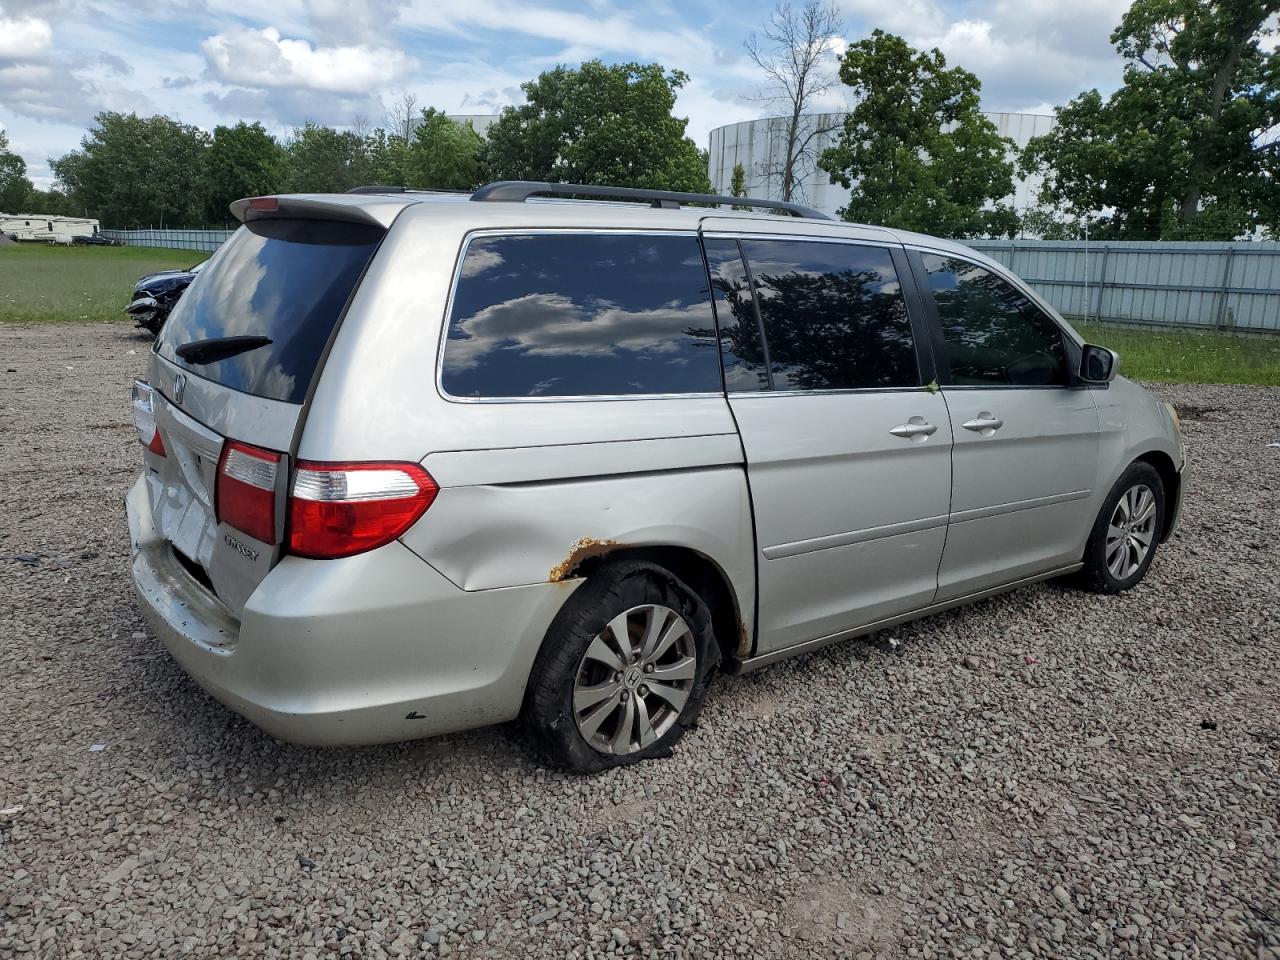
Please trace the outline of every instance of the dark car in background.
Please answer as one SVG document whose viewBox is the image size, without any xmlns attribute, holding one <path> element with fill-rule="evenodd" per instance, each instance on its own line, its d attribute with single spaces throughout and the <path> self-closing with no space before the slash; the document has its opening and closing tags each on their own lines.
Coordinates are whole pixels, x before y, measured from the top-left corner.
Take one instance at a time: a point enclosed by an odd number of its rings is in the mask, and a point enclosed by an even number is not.
<svg viewBox="0 0 1280 960">
<path fill-rule="evenodd" d="M 135 319 L 137 326 L 154 335 L 158 334 L 174 305 L 204 267 L 206 261 L 197 264 L 186 270 L 168 270 L 149 274 L 138 280 L 133 289 L 131 300 L 124 310 Z"/>
</svg>

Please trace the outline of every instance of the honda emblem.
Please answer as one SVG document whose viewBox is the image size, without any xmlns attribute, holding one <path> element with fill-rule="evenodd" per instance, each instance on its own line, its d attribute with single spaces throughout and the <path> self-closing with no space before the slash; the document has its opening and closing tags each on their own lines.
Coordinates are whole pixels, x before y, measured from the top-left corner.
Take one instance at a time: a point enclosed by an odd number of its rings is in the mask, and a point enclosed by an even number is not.
<svg viewBox="0 0 1280 960">
<path fill-rule="evenodd" d="M 187 379 L 184 374 L 179 373 L 175 375 L 173 391 L 175 403 L 181 403 L 184 395 Z"/>
</svg>

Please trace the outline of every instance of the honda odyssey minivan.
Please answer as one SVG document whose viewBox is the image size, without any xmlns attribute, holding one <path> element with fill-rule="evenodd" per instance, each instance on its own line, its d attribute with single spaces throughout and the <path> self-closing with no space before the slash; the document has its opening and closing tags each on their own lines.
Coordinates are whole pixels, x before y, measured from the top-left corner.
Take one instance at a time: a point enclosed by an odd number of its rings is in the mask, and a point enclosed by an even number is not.
<svg viewBox="0 0 1280 960">
<path fill-rule="evenodd" d="M 1178 518 L 1185 458 L 1175 411 L 1118 374 L 1115 354 L 1084 342 L 1052 308 L 1002 266 L 960 244 L 895 230 L 853 225 L 783 202 L 583 186 L 499 182 L 465 196 L 369 187 L 350 194 L 255 197 L 232 205 L 242 224 L 177 304 L 132 395 L 144 470 L 126 497 L 137 595 L 153 631 L 202 688 L 271 734 L 294 743 L 359 744 L 427 736 L 520 718 L 549 762 L 582 772 L 663 754 L 693 723 L 716 674 L 742 671 L 1039 580 L 1070 575 L 1090 590 L 1115 594 L 1139 583 Z"/>
</svg>

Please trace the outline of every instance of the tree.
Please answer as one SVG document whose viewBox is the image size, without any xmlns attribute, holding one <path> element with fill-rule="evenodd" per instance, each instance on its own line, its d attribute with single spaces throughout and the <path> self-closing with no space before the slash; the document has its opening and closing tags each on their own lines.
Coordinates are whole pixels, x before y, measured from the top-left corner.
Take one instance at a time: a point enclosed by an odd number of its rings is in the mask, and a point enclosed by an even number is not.
<svg viewBox="0 0 1280 960">
<path fill-rule="evenodd" d="M 23 158 L 9 149 L 9 141 L 5 131 L 0 130 L 0 211 L 9 212 L 26 211 L 34 187 L 26 174 L 26 164 Z"/>
<path fill-rule="evenodd" d="M 203 222 L 199 181 L 210 139 L 204 131 L 164 116 L 140 117 L 135 113 L 100 112 L 81 141 L 81 148 L 51 162 L 56 177 L 71 195 L 76 205 L 109 226 L 182 225 Z"/>
<path fill-rule="evenodd" d="M 766 75 L 768 85 L 759 98 L 767 103 L 781 105 L 785 110 L 781 159 L 771 157 L 762 164 L 761 173 L 775 186 L 784 201 L 792 200 L 802 180 L 815 168 L 817 139 L 835 129 L 836 123 L 805 119 L 813 104 L 837 84 L 835 73 L 827 68 L 828 57 L 843 28 L 838 10 L 818 0 L 807 0 L 798 12 L 788 1 L 776 7 L 763 31 L 763 43 L 753 32 L 744 45 L 750 58 Z"/>
<path fill-rule="evenodd" d="M 407 170 L 408 149 L 403 141 L 383 128 L 375 128 L 364 140 L 364 150 L 369 182 L 378 185 L 406 185 L 410 182 Z"/>
<path fill-rule="evenodd" d="M 419 123 L 421 114 L 417 107 L 417 96 L 406 92 L 397 100 L 387 112 L 386 118 L 387 124 L 386 131 L 390 138 L 397 139 L 408 150 L 415 127 Z"/>
<path fill-rule="evenodd" d="M 233 126 L 217 126 L 205 157 L 202 175 L 202 188 L 206 220 L 211 223 L 229 220 L 229 203 L 241 198 L 278 192 L 282 184 L 285 166 L 285 152 L 260 123 L 247 124 L 240 122 Z"/>
<path fill-rule="evenodd" d="M 869 37 L 849 46 L 841 61 L 840 76 L 858 102 L 846 116 L 837 144 L 823 152 L 818 164 L 836 182 L 853 189 L 848 205 L 839 212 L 846 219 L 954 237 L 1014 235 L 1018 219 L 1010 206 L 999 201 L 1013 193 L 1012 141 L 999 136 L 995 127 L 979 110 L 980 81 L 962 67 L 947 68 L 944 55 L 937 49 L 921 53 L 910 47 L 902 38 L 877 30 Z"/>
<path fill-rule="evenodd" d="M 1108 98 L 1090 89 L 1056 111 L 1058 124 L 1050 134 L 1033 139 L 1023 154 L 1023 170 L 1046 172 L 1041 201 L 1068 209 L 1077 215 L 1100 213 L 1099 235 L 1128 239 L 1230 239 L 1255 226 L 1280 227 L 1280 49 L 1264 50 L 1264 40 L 1276 31 L 1267 25 L 1280 9 L 1280 0 L 1135 0 L 1110 38 L 1127 63 L 1122 86 Z"/>
<path fill-rule="evenodd" d="M 364 144 L 360 137 L 353 133 L 315 124 L 309 121 L 301 128 L 296 130 L 285 147 L 286 167 L 284 178 L 284 189 L 290 192 L 322 192 L 341 193 L 363 183 Z"/>
<path fill-rule="evenodd" d="M 737 163 L 733 168 L 730 187 L 730 195 L 734 197 L 746 197 L 745 178 L 745 171 L 742 163 Z M 733 209 L 737 210 L 750 209 L 745 206 L 735 205 Z"/>
<path fill-rule="evenodd" d="M 469 190 L 479 186 L 482 179 L 482 155 L 484 142 L 471 125 L 450 119 L 445 113 L 429 108 L 422 111 L 414 129 L 406 160 L 407 182 L 410 186 L 428 188 Z"/>
<path fill-rule="evenodd" d="M 569 182 L 709 192 L 706 155 L 685 134 L 687 120 L 672 116 L 676 93 L 689 79 L 680 71 L 667 72 L 661 65 L 631 63 L 608 65 L 593 59 L 574 69 L 560 66 L 523 85 L 527 103 L 520 107 L 508 107 L 487 132 L 486 163 L 496 178 Z"/>
<path fill-rule="evenodd" d="M 1080 220 L 1062 211 L 1044 205 L 1040 205 L 1023 210 L 1019 219 L 1019 236 L 1050 240 L 1073 240 L 1085 236 L 1085 224 Z"/>
</svg>

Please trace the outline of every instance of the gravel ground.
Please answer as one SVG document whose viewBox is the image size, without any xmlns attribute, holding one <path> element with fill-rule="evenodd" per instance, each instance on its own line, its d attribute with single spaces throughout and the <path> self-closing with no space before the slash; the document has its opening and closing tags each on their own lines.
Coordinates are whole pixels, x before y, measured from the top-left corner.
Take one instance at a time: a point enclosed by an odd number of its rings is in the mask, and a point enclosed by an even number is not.
<svg viewBox="0 0 1280 960">
<path fill-rule="evenodd" d="M 129 379 L 143 368 L 147 345 L 119 326 L 0 327 L 0 758 L 0 956 L 268 956 L 1019 957 L 1255 957 L 1251 903 L 1280 916 L 1280 586 L 1280 448 L 1280 389 L 1177 386 L 1159 391 L 1181 406 L 1193 462 L 1183 526 L 1137 591 L 1106 599 L 1047 584 L 717 684 L 700 725 L 669 759 L 590 778 L 567 778 L 532 763 L 516 732 L 503 728 L 380 748 L 321 751 L 278 744 L 201 693 L 145 631 L 129 589 L 127 535 L 119 501 L 139 462 L 126 399 Z"/>
</svg>

